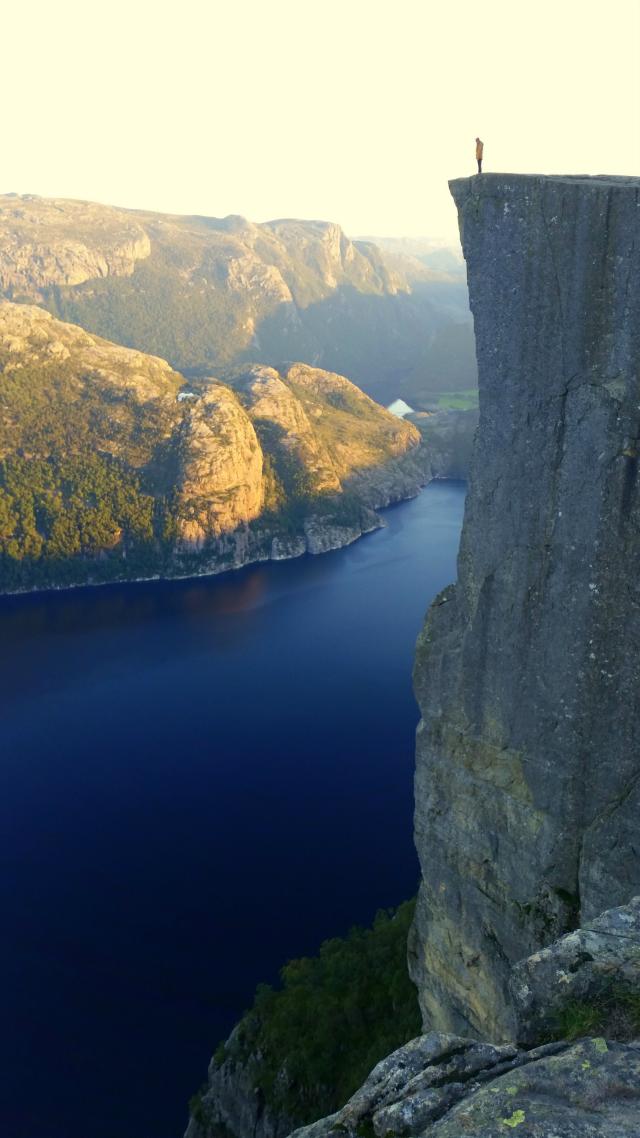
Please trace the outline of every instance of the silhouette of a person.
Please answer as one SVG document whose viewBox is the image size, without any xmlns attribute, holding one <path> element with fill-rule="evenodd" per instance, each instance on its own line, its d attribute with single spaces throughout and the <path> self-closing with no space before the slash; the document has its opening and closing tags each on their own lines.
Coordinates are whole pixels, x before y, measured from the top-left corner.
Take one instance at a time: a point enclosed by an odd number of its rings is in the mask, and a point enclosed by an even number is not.
<svg viewBox="0 0 640 1138">
<path fill-rule="evenodd" d="M 478 174 L 482 174 L 482 168 L 483 150 L 484 144 L 482 140 L 478 137 L 476 137 L 476 157 L 478 165 Z"/>
</svg>

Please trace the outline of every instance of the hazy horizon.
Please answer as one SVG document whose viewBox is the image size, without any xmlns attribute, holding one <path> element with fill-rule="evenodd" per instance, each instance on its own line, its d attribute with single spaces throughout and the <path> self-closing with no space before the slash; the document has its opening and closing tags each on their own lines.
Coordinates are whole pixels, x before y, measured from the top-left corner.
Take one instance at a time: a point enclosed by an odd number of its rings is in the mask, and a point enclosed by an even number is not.
<svg viewBox="0 0 640 1138">
<path fill-rule="evenodd" d="M 399 0 L 393 5 L 326 0 L 322 7 L 275 0 L 268 7 L 249 0 L 232 5 L 188 0 L 161 10 L 147 0 L 138 3 L 62 0 L 55 6 L 36 0 L 26 8 L 5 13 L 5 85 L 17 110 L 5 117 L 2 180 L 10 192 L 95 201 L 130 209 L 221 217 L 236 213 L 258 222 L 286 217 L 337 221 L 348 234 L 428 238 L 457 242 L 456 213 L 447 188 L 448 179 L 475 173 L 474 140 L 479 133 L 485 142 L 485 170 L 535 173 L 640 174 L 640 6 L 636 0 L 610 0 L 604 21 L 598 9 L 587 10 L 576 0 L 540 0 L 533 15 L 505 0 L 487 0 L 481 11 L 467 0 L 445 11 L 416 0 Z"/>
<path fill-rule="evenodd" d="M 19 191 L 7 189 L 0 189 L 0 197 L 17 197 L 38 198 L 64 201 L 86 201 L 112 208 L 121 209 L 132 212 L 155 213 L 178 217 L 204 217 L 220 220 L 233 216 L 240 216 L 254 224 L 266 224 L 291 220 L 310 223 L 324 223 L 337 224 L 347 233 L 339 218 L 323 217 L 310 217 L 275 215 L 271 217 L 257 218 L 247 217 L 243 214 L 234 213 L 228 214 L 197 214 L 190 212 L 167 211 L 128 205 L 121 202 L 103 201 L 93 198 L 77 198 L 55 194 L 41 194 L 36 191 L 26 190 Z M 424 233 L 408 234 L 400 232 L 370 233 L 356 233 L 348 232 L 347 236 L 352 240 L 375 241 L 421 242 L 430 243 L 436 248 L 440 246 L 449 248 L 459 245 L 457 234 L 446 237 L 436 234 Z"/>
</svg>

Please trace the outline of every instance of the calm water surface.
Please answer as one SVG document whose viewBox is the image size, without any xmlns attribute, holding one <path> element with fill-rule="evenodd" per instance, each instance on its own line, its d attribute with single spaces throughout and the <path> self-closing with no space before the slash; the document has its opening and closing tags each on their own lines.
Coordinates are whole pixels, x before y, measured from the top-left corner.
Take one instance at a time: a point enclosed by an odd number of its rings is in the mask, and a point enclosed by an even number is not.
<svg viewBox="0 0 640 1138">
<path fill-rule="evenodd" d="M 417 499 L 386 512 L 388 527 L 337 553 L 248 569 L 209 581 L 142 584 L 0 600 L 0 749 L 0 868 L 1 938 L 0 1132 L 8 1138 L 180 1138 L 186 1121 L 186 1101 L 204 1077 L 211 1051 L 250 1002 L 257 981 L 273 981 L 286 958 L 315 951 L 321 940 L 372 918 L 377 908 L 397 903 L 414 893 L 418 874 L 411 838 L 413 737 L 418 714 L 409 685 L 414 643 L 425 609 L 436 592 L 454 578 L 465 486 L 434 483 Z"/>
</svg>

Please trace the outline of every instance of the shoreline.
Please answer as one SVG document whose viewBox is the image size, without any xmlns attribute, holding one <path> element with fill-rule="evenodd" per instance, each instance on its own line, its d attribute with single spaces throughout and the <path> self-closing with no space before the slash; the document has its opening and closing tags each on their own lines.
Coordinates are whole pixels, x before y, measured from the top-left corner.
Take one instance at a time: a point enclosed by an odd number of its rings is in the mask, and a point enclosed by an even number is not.
<svg viewBox="0 0 640 1138">
<path fill-rule="evenodd" d="M 0 592 L 0 607 L 5 598 L 30 598 L 82 590 L 106 589 L 128 585 L 148 584 L 156 582 L 164 584 L 191 580 L 196 581 L 235 573 L 251 566 L 295 560 L 304 556 L 320 556 L 346 548 L 360 539 L 385 527 L 386 523 L 380 514 L 418 497 L 432 481 L 456 482 L 461 480 L 434 476 L 426 479 L 417 489 L 374 509 L 379 518 L 378 524 L 363 529 L 337 544 L 321 549 L 304 548 L 282 556 L 260 556 L 250 557 L 236 565 L 207 566 L 202 571 L 170 574 L 157 573 L 148 576 L 130 577 L 118 577 L 105 581 L 85 581 L 67 584 L 28 587 Z M 294 540 L 307 540 L 303 530 Z"/>
</svg>

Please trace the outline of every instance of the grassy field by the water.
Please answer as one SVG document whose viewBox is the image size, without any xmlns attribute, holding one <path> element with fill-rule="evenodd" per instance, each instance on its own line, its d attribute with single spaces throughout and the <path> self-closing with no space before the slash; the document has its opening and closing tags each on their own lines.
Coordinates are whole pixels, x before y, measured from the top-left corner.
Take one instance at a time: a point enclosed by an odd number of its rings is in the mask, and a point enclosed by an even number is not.
<svg viewBox="0 0 640 1138">
<path fill-rule="evenodd" d="M 434 406 L 438 409 L 451 409 L 470 410 L 478 406 L 478 390 L 475 388 L 460 391 L 448 392 L 434 393 Z"/>
</svg>

